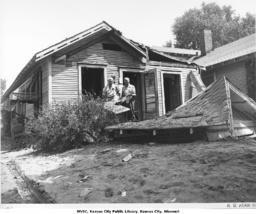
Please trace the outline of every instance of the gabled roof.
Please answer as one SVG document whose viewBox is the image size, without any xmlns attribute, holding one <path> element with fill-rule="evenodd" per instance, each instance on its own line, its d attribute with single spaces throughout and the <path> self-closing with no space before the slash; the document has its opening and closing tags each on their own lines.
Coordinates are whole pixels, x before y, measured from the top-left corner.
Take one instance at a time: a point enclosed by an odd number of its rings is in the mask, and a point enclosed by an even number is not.
<svg viewBox="0 0 256 214">
<path fill-rule="evenodd" d="M 10 87 L 6 91 L 2 98 L 1 102 L 3 103 L 13 91 L 17 89 L 22 83 L 26 81 L 27 77 L 33 68 L 39 64 L 41 60 L 57 52 L 63 54 L 65 50 L 69 50 L 72 48 L 78 48 L 80 45 L 92 40 L 91 35 L 99 37 L 108 33 L 112 33 L 116 37 L 124 43 L 128 44 L 132 49 L 142 57 L 147 58 L 147 54 L 140 47 L 130 40 L 124 37 L 121 32 L 117 30 L 104 21 L 92 27 L 75 35 L 68 38 L 49 47 L 43 50 L 36 53 L 30 60 L 18 75 Z"/>
<path fill-rule="evenodd" d="M 215 49 L 209 53 L 205 56 L 199 58 L 194 61 L 198 65 L 206 67 L 218 64 L 219 63 L 225 62 L 229 60 L 235 59 L 249 54 L 256 53 L 256 34 L 253 34 L 228 44 Z"/>
<path fill-rule="evenodd" d="M 219 125 L 224 125 L 229 121 L 230 109 L 228 105 L 229 96 L 227 90 L 229 87 L 230 93 L 231 101 L 244 101 L 242 102 L 231 104 L 243 111 L 248 115 L 252 117 L 256 112 L 256 103 L 251 99 L 245 95 L 230 82 L 224 77 L 222 77 L 209 86 L 203 91 L 193 98 L 189 100 L 185 103 L 173 111 L 161 117 L 154 119 L 144 121 L 136 122 L 130 122 L 107 127 L 108 130 L 153 130 L 164 129 L 187 128 L 203 127 Z"/>
<path fill-rule="evenodd" d="M 90 36 L 90 35 L 98 33 L 103 34 L 112 31 L 114 31 L 116 35 L 117 35 L 124 41 L 131 46 L 140 53 L 145 56 L 147 55 L 140 49 L 140 48 L 135 45 L 128 39 L 123 36 L 121 32 L 117 30 L 107 23 L 108 22 L 103 21 L 103 22 L 97 25 L 79 33 L 62 41 L 47 48 L 35 54 L 36 58 L 36 61 L 41 59 L 51 54 L 69 46 L 73 44 L 78 42 L 86 37 Z"/>
<path fill-rule="evenodd" d="M 173 56 L 161 51 L 155 49 L 153 50 L 143 44 L 133 41 L 124 37 L 121 32 L 117 30 L 103 20 L 103 22 L 77 34 L 59 42 L 43 50 L 36 53 L 18 75 L 12 84 L 7 90 L 3 96 L 1 102 L 3 103 L 14 90 L 15 90 L 29 78 L 32 70 L 38 66 L 39 66 L 43 59 L 45 59 L 55 53 L 60 57 L 57 59 L 64 57 L 66 53 L 71 54 L 73 49 L 77 50 L 87 44 L 90 44 L 97 39 L 101 39 L 103 35 L 104 36 L 108 35 L 112 40 L 118 44 L 122 44 L 127 51 L 132 53 L 140 60 L 144 63 L 149 59 L 148 52 L 149 48 L 153 52 L 165 58 L 165 59 L 177 61 L 188 64 L 192 64 L 189 61 Z M 192 50 L 185 50 L 190 52 Z"/>
</svg>

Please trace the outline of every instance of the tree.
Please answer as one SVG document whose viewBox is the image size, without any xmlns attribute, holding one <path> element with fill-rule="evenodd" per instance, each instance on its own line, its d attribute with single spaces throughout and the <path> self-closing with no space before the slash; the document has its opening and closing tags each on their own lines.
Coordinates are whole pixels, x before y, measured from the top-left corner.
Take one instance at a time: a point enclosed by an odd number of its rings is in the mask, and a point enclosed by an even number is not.
<svg viewBox="0 0 256 214">
<path fill-rule="evenodd" d="M 200 10 L 195 8 L 187 11 L 182 16 L 175 19 L 175 23 L 172 27 L 173 33 L 176 37 L 176 42 L 175 47 L 180 48 L 195 49 L 199 49 L 200 42 L 199 40 L 200 36 L 200 32 L 204 29 L 210 29 L 212 32 L 213 42 L 214 48 L 224 45 L 251 34 L 255 32 L 255 15 L 247 13 L 245 18 L 241 18 L 240 16 L 237 16 L 231 6 L 225 6 L 221 7 L 215 3 L 210 3 L 208 4 L 202 3 Z M 168 45 L 168 41 L 166 44 Z"/>
<path fill-rule="evenodd" d="M 173 47 L 173 43 L 172 40 L 169 40 L 169 42 L 168 40 L 164 46 L 169 47 Z"/>
<path fill-rule="evenodd" d="M 6 80 L 5 79 L 1 79 L 1 98 L 2 96 L 3 95 L 6 88 Z"/>
</svg>

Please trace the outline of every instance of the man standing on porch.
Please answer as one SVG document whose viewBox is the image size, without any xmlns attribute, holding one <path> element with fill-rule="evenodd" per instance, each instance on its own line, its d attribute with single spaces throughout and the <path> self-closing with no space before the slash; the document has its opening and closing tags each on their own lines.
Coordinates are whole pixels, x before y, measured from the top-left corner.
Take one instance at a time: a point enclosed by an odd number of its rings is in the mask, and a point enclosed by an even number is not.
<svg viewBox="0 0 256 214">
<path fill-rule="evenodd" d="M 128 115 L 128 119 L 136 120 L 136 117 L 134 111 L 134 106 L 136 94 L 135 85 L 134 87 L 131 83 L 130 85 L 130 80 L 127 76 L 125 79 L 124 77 L 124 86 L 122 88 L 121 99 L 123 107 L 124 106 L 130 108 L 131 114 L 132 114 L 132 118 L 131 119 Z"/>
<path fill-rule="evenodd" d="M 116 102 L 118 99 L 120 95 L 119 89 L 118 86 L 117 86 L 112 82 L 114 82 L 113 78 L 108 78 L 108 82 L 107 87 L 106 85 L 103 89 L 103 99 L 106 99 L 106 101 L 112 101 Z"/>
</svg>

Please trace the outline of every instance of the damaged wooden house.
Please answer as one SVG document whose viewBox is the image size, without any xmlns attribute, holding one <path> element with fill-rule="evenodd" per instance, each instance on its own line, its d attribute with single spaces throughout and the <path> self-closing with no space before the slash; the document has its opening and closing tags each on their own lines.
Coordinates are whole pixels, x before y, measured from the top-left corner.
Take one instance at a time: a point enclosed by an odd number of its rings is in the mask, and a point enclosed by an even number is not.
<svg viewBox="0 0 256 214">
<path fill-rule="evenodd" d="M 201 32 L 200 47 L 201 54 L 188 59 L 199 65 L 201 71 L 200 75 L 207 88 L 201 87 L 202 92 L 164 116 L 150 120 L 137 123 L 126 123 L 106 128 L 113 132 L 115 137 L 123 139 L 139 138 L 148 141 L 181 142 L 186 142 L 199 139 L 203 140 L 207 139 L 211 141 L 231 136 L 235 137 L 246 136 L 253 136 L 256 132 L 256 80 L 255 60 L 256 48 L 256 39 L 255 34 L 245 37 L 224 46 L 214 49 L 210 30 L 205 30 Z M 162 48 L 161 51 L 168 50 L 168 48 Z"/>
<path fill-rule="evenodd" d="M 4 108 L 13 112 L 13 117 L 17 117 L 30 118 L 36 116 L 36 112 L 46 104 L 50 104 L 53 102 L 66 102 L 73 99 L 77 99 L 86 92 L 93 92 L 100 96 L 103 88 L 107 83 L 107 78 L 115 76 L 115 84 L 122 85 L 124 77 L 129 77 L 131 82 L 136 88 L 137 95 L 135 103 L 135 113 L 140 121 L 153 118 L 157 116 L 162 116 L 181 105 L 204 89 L 204 86 L 200 78 L 198 66 L 194 63 L 191 63 L 191 58 L 198 55 L 200 51 L 170 48 L 150 47 L 127 38 L 123 36 L 121 32 L 105 22 L 101 23 L 36 53 L 21 71 L 14 81 L 2 97 L 2 101 Z"/>
<path fill-rule="evenodd" d="M 221 77 L 225 76 L 244 93 L 256 101 L 256 67 L 255 63 L 256 53 L 256 35 L 255 33 L 230 43 L 217 48 L 213 48 L 212 33 L 210 30 L 204 30 L 201 34 L 201 53 L 200 57 L 194 60 L 194 62 L 204 68 L 201 73 L 201 77 L 205 85 L 208 86 L 215 81 Z"/>
<path fill-rule="evenodd" d="M 221 77 L 197 95 L 179 107 L 163 116 L 154 119 L 138 122 L 130 122 L 107 127 L 108 130 L 114 133 L 114 138 L 125 139 L 135 139 L 139 138 L 141 141 L 170 142 L 188 142 L 196 140 L 206 140 L 213 141 L 231 136 L 232 137 L 237 137 L 250 135 L 254 135 L 256 132 L 256 102 L 252 99 L 243 93 L 225 77 Z"/>
</svg>

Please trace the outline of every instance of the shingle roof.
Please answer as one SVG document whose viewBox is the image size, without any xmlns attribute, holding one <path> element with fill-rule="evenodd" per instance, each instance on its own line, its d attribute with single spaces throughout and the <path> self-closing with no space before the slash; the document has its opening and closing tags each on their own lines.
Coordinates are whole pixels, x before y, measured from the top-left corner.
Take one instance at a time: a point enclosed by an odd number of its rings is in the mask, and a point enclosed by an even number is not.
<svg viewBox="0 0 256 214">
<path fill-rule="evenodd" d="M 137 122 L 131 122 L 119 124 L 112 126 L 106 128 L 112 130 L 126 129 L 127 130 L 142 130 L 165 129 L 183 128 L 198 127 L 204 127 L 208 126 L 215 125 L 225 124 L 229 117 L 229 112 L 227 100 L 226 85 L 226 81 L 225 77 L 222 77 L 206 88 L 206 90 L 202 92 L 192 99 L 188 101 L 183 105 L 179 107 L 175 110 L 169 114 L 154 119 Z"/>
<path fill-rule="evenodd" d="M 207 54 L 207 55 L 197 59 L 194 62 L 199 65 L 202 66 L 206 67 L 220 63 L 233 59 L 249 54 L 254 53 L 256 52 L 256 34 L 253 34 L 223 46 L 219 47 Z"/>
<path fill-rule="evenodd" d="M 121 130 L 119 129 L 128 130 L 156 130 L 163 129 L 161 130 L 167 129 L 188 128 L 195 127 L 193 128 L 200 127 L 204 127 L 208 126 L 201 115 L 197 116 L 193 116 L 188 118 L 180 118 L 174 119 L 174 120 L 170 117 L 163 116 L 158 118 L 148 120 L 137 122 L 131 122 L 121 123 L 116 125 L 110 126 L 105 129 L 109 130 Z"/>
</svg>

